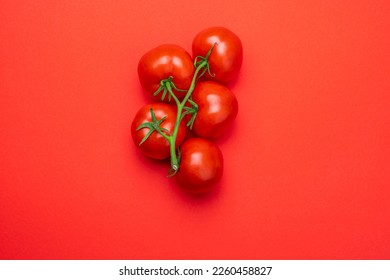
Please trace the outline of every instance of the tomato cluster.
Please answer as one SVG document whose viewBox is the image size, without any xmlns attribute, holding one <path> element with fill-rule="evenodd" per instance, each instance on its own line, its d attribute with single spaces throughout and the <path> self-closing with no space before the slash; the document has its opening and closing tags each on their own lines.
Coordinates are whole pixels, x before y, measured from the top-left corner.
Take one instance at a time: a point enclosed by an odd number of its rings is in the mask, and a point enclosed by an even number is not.
<svg viewBox="0 0 390 280">
<path fill-rule="evenodd" d="M 140 82 L 143 89 L 151 98 L 151 103 L 144 105 L 136 114 L 131 127 L 132 139 L 142 153 L 149 157 L 160 160 L 170 158 L 171 168 L 168 174 L 176 179 L 185 190 L 194 193 L 207 192 L 221 179 L 223 172 L 223 156 L 220 149 L 213 141 L 225 134 L 237 116 L 238 110 L 238 102 L 232 91 L 228 88 L 227 84 L 237 78 L 242 64 L 243 54 L 242 44 L 238 36 L 228 29 L 223 27 L 212 27 L 202 31 L 195 36 L 192 46 L 192 56 L 184 49 L 178 45 L 168 44 L 161 45 L 149 51 L 142 56 L 138 65 L 138 73 Z"/>
</svg>

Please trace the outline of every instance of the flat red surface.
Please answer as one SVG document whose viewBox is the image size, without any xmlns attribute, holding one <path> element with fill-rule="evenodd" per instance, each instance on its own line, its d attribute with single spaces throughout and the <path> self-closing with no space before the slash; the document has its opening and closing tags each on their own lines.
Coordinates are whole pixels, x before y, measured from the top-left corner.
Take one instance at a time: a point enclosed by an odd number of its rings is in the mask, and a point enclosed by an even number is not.
<svg viewBox="0 0 390 280">
<path fill-rule="evenodd" d="M 390 1 L 372 1 L 238 1 L 144 1 L 28 1 L 2 0 L 0 12 L 0 259 L 390 259 Z M 216 25 L 226 26 L 240 36 L 244 46 L 244 63 L 239 79 L 231 87 L 239 101 L 239 115 L 229 135 L 218 141 L 225 158 L 224 176 L 216 191 L 204 197 L 192 197 L 185 194 L 165 177 L 168 165 L 142 158 L 130 139 L 130 123 L 138 108 L 148 100 L 141 90 L 136 71 L 138 61 L 143 53 L 162 43 L 176 43 L 189 50 L 194 35 L 202 29 Z"/>
</svg>

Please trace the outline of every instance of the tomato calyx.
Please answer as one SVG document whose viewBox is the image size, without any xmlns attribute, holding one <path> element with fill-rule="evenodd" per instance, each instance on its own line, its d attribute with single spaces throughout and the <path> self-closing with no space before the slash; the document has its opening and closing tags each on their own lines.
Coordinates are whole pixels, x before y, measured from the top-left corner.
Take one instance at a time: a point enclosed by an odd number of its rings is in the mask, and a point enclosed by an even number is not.
<svg viewBox="0 0 390 280">
<path fill-rule="evenodd" d="M 148 128 L 150 130 L 149 131 L 140 142 L 139 145 L 142 145 L 149 137 L 154 131 L 156 131 L 160 134 L 166 139 L 167 139 L 168 141 L 169 137 L 166 133 L 170 133 L 169 132 L 167 129 L 161 127 L 162 122 L 166 119 L 166 116 L 163 117 L 159 120 L 157 120 L 156 116 L 152 108 L 150 108 L 151 118 L 152 116 L 152 122 L 147 122 L 143 123 L 136 128 L 136 132 L 137 131 L 144 128 Z"/>
<path fill-rule="evenodd" d="M 189 104 L 190 102 L 191 107 L 185 106 L 184 107 L 185 112 L 184 112 L 182 117 L 183 117 L 188 114 L 192 115 L 191 116 L 191 119 L 187 122 L 186 126 L 190 128 L 192 131 L 193 125 L 197 116 L 198 110 L 199 112 L 199 107 L 192 99 L 188 99 Z"/>
<path fill-rule="evenodd" d="M 164 101 L 167 95 L 167 97 L 169 102 L 173 98 L 178 100 L 176 96 L 173 92 L 172 89 L 179 92 L 186 92 L 186 90 L 181 89 L 177 88 L 173 82 L 173 77 L 171 76 L 166 79 L 161 80 L 159 88 L 153 93 L 153 96 L 157 96 L 160 92 L 162 92 L 161 99 L 161 101 Z M 168 97 L 167 94 L 167 92 L 168 93 Z"/>
<path fill-rule="evenodd" d="M 198 77 L 199 78 L 203 76 L 206 72 L 212 77 L 216 76 L 215 75 L 215 74 L 211 72 L 209 63 L 208 62 L 210 56 L 215 46 L 216 44 L 217 46 L 217 42 L 215 42 L 211 47 L 208 52 L 207 52 L 205 57 L 201 56 L 196 56 L 194 60 L 194 64 L 195 68 L 196 68 L 203 63 L 207 63 L 206 64 L 203 68 L 204 68 L 202 72 Z"/>
</svg>

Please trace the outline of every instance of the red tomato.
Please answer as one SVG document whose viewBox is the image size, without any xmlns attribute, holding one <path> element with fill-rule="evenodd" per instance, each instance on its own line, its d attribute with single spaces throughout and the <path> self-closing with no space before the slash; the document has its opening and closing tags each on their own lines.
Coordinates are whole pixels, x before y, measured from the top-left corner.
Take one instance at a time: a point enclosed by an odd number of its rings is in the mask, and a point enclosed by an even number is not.
<svg viewBox="0 0 390 280">
<path fill-rule="evenodd" d="M 209 58 L 210 71 L 216 76 L 212 77 L 207 73 L 205 74 L 205 78 L 214 80 L 222 83 L 226 83 L 231 81 L 237 77 L 242 64 L 243 56 L 243 49 L 242 44 L 238 36 L 228 29 L 223 27 L 211 27 L 200 32 L 194 39 L 192 45 L 193 57 L 201 56 L 205 57 L 211 47 L 216 43 L 216 44 Z"/>
<path fill-rule="evenodd" d="M 206 139 L 200 138 L 191 138 L 183 143 L 180 149 L 181 152 L 180 167 L 178 172 L 175 176 L 181 187 L 192 193 L 200 193 L 209 191 L 221 179 L 223 172 L 223 156 L 220 150 L 216 144 Z"/>
<path fill-rule="evenodd" d="M 172 81 L 177 88 L 183 90 L 188 90 L 195 70 L 192 59 L 189 53 L 180 46 L 169 44 L 165 44 L 157 47 L 144 54 L 141 58 L 138 65 L 138 72 L 140 83 L 144 90 L 156 100 L 160 100 L 163 92 L 162 90 L 157 96 L 153 97 L 153 94 L 159 89 L 161 81 L 170 78 L 168 77 L 173 77 Z M 182 92 L 173 90 L 176 96 L 180 99 L 184 98 L 186 92 Z M 168 100 L 167 95 L 164 101 Z"/>
<path fill-rule="evenodd" d="M 198 83 L 192 95 L 192 99 L 199 107 L 197 115 L 193 125 L 193 131 L 198 136 L 210 139 L 215 139 L 223 135 L 230 127 L 237 115 L 238 111 L 238 103 L 235 96 L 227 87 L 212 81 L 207 81 Z"/>
<path fill-rule="evenodd" d="M 152 122 L 152 118 L 150 110 L 152 107 L 157 120 L 161 120 L 164 116 L 166 119 L 162 121 L 160 127 L 167 130 L 166 134 L 170 135 L 173 131 L 177 114 L 176 108 L 166 103 L 159 102 L 145 105 L 137 112 L 131 126 L 131 132 L 134 143 L 139 147 L 142 153 L 149 157 L 156 159 L 167 159 L 170 155 L 170 146 L 168 141 L 160 134 L 156 131 L 153 131 L 146 141 L 139 145 L 147 133 L 151 130 L 147 127 L 136 130 L 141 124 L 145 123 Z M 186 127 L 183 121 L 181 122 L 176 140 L 176 146 L 178 147 L 184 140 L 186 133 Z"/>
</svg>

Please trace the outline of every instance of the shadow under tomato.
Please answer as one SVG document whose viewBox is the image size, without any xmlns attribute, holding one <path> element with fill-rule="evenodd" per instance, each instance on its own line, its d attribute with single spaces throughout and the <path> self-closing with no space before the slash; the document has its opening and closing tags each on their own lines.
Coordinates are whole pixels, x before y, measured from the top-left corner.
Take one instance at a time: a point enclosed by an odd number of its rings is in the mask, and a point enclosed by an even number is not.
<svg viewBox="0 0 390 280">
<path fill-rule="evenodd" d="M 237 133 L 235 132 L 237 125 L 237 119 L 236 119 L 222 136 L 212 141 L 216 143 L 223 153 L 223 145 L 227 142 L 233 141 L 234 135 Z"/>
<path fill-rule="evenodd" d="M 145 168 L 150 169 L 151 171 L 163 176 L 164 175 L 168 173 L 170 162 L 169 158 L 167 159 L 160 160 L 151 158 L 146 156 L 138 149 L 133 144 L 132 151 L 132 155 L 136 160 L 139 164 Z"/>
<path fill-rule="evenodd" d="M 223 190 L 223 177 L 218 183 L 213 186 L 211 190 L 206 192 L 200 193 L 195 193 L 189 192 L 185 190 L 185 186 L 182 185 L 173 177 L 168 180 L 173 193 L 182 199 L 194 204 L 202 204 L 209 203 L 215 201 L 219 199 Z"/>
</svg>

